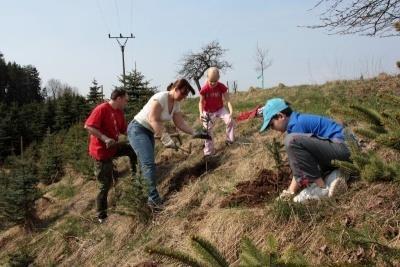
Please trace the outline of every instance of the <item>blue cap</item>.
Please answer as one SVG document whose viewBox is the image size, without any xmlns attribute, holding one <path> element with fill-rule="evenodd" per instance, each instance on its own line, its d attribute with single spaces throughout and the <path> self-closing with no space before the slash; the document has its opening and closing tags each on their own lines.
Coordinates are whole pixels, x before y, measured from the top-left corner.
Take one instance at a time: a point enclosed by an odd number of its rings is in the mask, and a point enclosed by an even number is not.
<svg viewBox="0 0 400 267">
<path fill-rule="evenodd" d="M 263 124 L 259 132 L 263 132 L 268 126 L 272 117 L 278 113 L 282 111 L 288 107 L 284 99 L 280 98 L 273 98 L 268 100 L 263 108 Z"/>
</svg>

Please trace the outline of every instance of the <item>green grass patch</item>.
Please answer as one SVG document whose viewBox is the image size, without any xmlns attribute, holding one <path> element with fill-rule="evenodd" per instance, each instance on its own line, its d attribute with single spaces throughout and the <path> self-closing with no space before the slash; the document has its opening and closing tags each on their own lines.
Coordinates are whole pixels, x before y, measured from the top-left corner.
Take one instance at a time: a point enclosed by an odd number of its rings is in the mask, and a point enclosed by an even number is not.
<svg viewBox="0 0 400 267">
<path fill-rule="evenodd" d="M 83 237 L 87 235 L 89 228 L 89 222 L 85 221 L 81 218 L 70 216 L 72 217 L 67 217 L 63 223 L 57 227 L 57 229 L 65 238 L 72 237 Z"/>
<path fill-rule="evenodd" d="M 72 185 L 68 184 L 61 184 L 55 188 L 53 192 L 53 195 L 58 198 L 63 199 L 67 199 L 71 198 L 76 194 L 76 190 Z"/>
</svg>

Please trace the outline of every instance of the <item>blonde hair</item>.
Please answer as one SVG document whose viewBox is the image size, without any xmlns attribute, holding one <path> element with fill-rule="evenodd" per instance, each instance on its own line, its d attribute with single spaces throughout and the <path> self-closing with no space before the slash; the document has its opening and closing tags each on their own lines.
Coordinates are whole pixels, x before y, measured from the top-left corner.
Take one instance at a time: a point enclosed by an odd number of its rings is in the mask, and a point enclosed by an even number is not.
<svg viewBox="0 0 400 267">
<path fill-rule="evenodd" d="M 207 72 L 207 77 L 210 82 L 210 80 L 217 81 L 218 81 L 220 77 L 218 68 L 216 67 L 210 67 Z"/>
</svg>

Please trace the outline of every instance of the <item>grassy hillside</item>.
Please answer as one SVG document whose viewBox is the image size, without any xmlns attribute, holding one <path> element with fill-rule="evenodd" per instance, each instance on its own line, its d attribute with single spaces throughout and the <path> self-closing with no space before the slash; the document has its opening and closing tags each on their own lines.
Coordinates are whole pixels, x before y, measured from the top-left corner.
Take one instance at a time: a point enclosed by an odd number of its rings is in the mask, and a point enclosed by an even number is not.
<svg viewBox="0 0 400 267">
<path fill-rule="evenodd" d="M 236 144 L 226 147 L 224 141 L 224 126 L 220 121 L 216 127 L 216 140 L 217 156 L 211 161 L 205 162 L 202 156 L 202 141 L 184 138 L 184 148 L 191 149 L 191 155 L 164 149 L 157 143 L 157 161 L 159 169 L 161 195 L 166 198 L 166 209 L 148 220 L 138 216 L 137 211 L 129 203 L 129 192 L 132 182 L 128 173 L 126 159 L 119 160 L 118 167 L 122 175 L 119 184 L 111 190 L 109 220 L 104 224 L 98 225 L 94 220 L 95 210 L 96 182 L 68 167 L 65 176 L 58 182 L 48 186 L 40 185 L 45 197 L 38 200 L 36 204 L 40 221 L 38 229 L 30 233 L 23 232 L 19 225 L 0 231 L 0 265 L 24 260 L 31 261 L 38 266 L 174 266 L 177 264 L 148 254 L 144 250 L 147 245 L 160 245 L 185 251 L 190 251 L 189 237 L 193 234 L 200 235 L 213 243 L 233 266 L 237 266 L 240 252 L 240 240 L 246 235 L 260 248 L 266 246 L 268 236 L 273 236 L 277 240 L 279 256 L 286 262 L 294 261 L 302 253 L 302 260 L 311 266 L 341 265 L 348 264 L 391 266 L 400 266 L 400 187 L 398 182 L 384 182 L 368 183 L 359 179 L 352 180 L 348 192 L 336 198 L 307 204 L 297 204 L 273 201 L 283 185 L 269 187 L 256 181 L 267 181 L 274 169 L 274 160 L 267 151 L 266 144 L 276 138 L 282 142 L 283 135 L 276 133 L 259 134 L 260 120 L 256 119 L 236 125 Z M 400 95 L 400 77 L 381 76 L 375 79 L 360 81 L 335 81 L 320 85 L 308 85 L 274 88 L 263 90 L 251 88 L 246 92 L 239 92 L 231 97 L 235 112 L 251 109 L 258 104 L 263 105 L 269 97 L 284 97 L 297 111 L 328 115 L 347 124 L 351 128 L 361 125 L 362 121 L 335 113 L 338 108 L 358 103 L 381 111 L 393 107 L 377 96 L 390 93 Z M 373 141 L 365 139 L 367 149 L 376 151 L 387 162 L 397 162 L 400 158 L 398 151 L 380 146 Z M 199 127 L 197 99 L 189 99 L 183 106 L 192 125 Z"/>
</svg>

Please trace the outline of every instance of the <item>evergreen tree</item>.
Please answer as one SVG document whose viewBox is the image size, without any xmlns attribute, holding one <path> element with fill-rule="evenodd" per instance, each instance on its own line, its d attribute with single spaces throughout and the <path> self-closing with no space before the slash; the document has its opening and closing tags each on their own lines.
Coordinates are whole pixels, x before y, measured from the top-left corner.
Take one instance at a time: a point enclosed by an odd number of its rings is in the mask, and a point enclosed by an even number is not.
<svg viewBox="0 0 400 267">
<path fill-rule="evenodd" d="M 92 107 L 104 101 L 104 95 L 102 91 L 102 87 L 97 85 L 99 84 L 98 83 L 95 78 L 94 80 L 93 78 L 92 85 L 89 89 L 89 93 L 87 96 L 87 100 L 88 104 Z"/>
<path fill-rule="evenodd" d="M 78 94 L 74 93 L 71 89 L 64 91 L 63 95 L 56 99 L 55 112 L 55 130 L 60 130 L 69 128 L 72 125 L 78 122 L 82 122 L 87 116 L 89 111 L 89 107 L 86 102 L 86 99 Z"/>
<path fill-rule="evenodd" d="M 372 151 L 368 152 L 363 152 L 354 140 L 348 139 L 349 141 L 347 142 L 350 148 L 351 154 L 351 162 L 334 160 L 332 165 L 339 167 L 343 173 L 347 176 L 360 177 L 364 180 L 369 182 L 382 181 L 390 181 L 395 180 L 400 181 L 400 165 L 397 163 L 387 163 L 382 160 L 376 153 Z"/>
<path fill-rule="evenodd" d="M 60 149 L 61 144 L 58 141 L 56 136 L 51 134 L 48 132 L 47 136 L 43 141 L 41 145 L 40 152 L 40 159 L 38 165 L 38 174 L 40 181 L 46 184 L 50 184 L 54 182 L 58 181 L 59 178 L 63 176 L 64 172 L 63 159 Z"/>
<path fill-rule="evenodd" d="M 133 118 L 141 109 L 147 102 L 150 98 L 156 91 L 157 87 L 150 86 L 150 81 L 146 80 L 143 74 L 135 69 L 132 72 L 128 73 L 125 77 L 126 86 L 125 87 L 129 97 L 129 101 L 127 107 L 127 111 L 126 116 L 129 120 Z M 119 89 L 124 89 L 124 85 L 115 87 Z M 123 84 L 123 77 L 119 77 L 119 81 Z"/>
<path fill-rule="evenodd" d="M 38 180 L 35 175 L 34 165 L 28 161 L 17 160 L 14 164 L 10 173 L 3 173 L 3 177 L 4 181 L 0 183 L 2 195 L 0 199 L 0 218 L 5 218 L 10 223 L 21 224 L 28 230 L 32 229 L 37 218 L 35 207 L 35 201 L 40 198 L 41 194 L 37 187 Z"/>
</svg>

